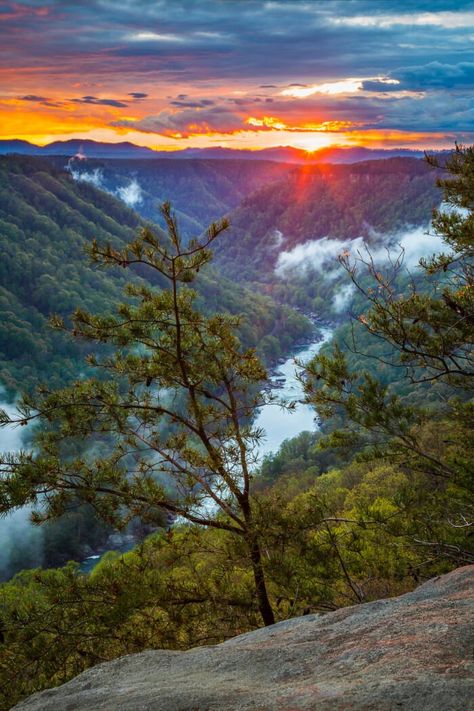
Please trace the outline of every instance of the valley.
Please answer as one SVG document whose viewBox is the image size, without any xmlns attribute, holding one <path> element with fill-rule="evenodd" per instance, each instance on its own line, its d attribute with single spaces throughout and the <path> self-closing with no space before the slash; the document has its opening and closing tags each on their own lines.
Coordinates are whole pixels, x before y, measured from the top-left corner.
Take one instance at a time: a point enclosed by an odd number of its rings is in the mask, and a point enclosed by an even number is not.
<svg viewBox="0 0 474 711">
<path fill-rule="evenodd" d="M 277 0 L 115 0 L 9 0 L 0 7 L 0 325 L 0 711 L 36 709 L 227 711 L 369 711 L 466 711 L 472 687 L 468 592 L 474 569 L 474 249 L 473 0 Z"/>
</svg>

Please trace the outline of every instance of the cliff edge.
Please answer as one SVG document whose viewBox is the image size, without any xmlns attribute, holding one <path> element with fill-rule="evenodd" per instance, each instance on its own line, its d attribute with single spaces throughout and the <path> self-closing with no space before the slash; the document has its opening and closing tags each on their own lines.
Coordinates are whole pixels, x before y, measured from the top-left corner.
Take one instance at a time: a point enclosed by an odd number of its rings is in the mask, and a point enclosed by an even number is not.
<svg viewBox="0 0 474 711">
<path fill-rule="evenodd" d="M 26 711 L 305 711 L 466 711 L 474 709 L 474 665 L 472 655 L 474 648 L 474 566 L 467 566 L 427 582 L 410 594 L 338 610 L 323 616 L 313 615 L 292 619 L 239 636 L 216 646 L 195 648 L 188 651 L 150 651 L 124 657 L 92 668 L 62 686 L 33 695 L 14 708 Z"/>
</svg>

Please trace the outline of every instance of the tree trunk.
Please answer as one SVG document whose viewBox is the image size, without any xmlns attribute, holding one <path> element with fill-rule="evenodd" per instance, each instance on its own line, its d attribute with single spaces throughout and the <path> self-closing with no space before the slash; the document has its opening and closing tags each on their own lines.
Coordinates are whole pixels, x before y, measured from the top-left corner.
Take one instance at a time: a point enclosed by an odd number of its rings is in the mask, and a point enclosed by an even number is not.
<svg viewBox="0 0 474 711">
<path fill-rule="evenodd" d="M 249 542 L 252 564 L 257 596 L 259 611 L 262 617 L 265 627 L 275 623 L 275 618 L 268 596 L 263 568 L 261 560 L 261 554 L 259 544 L 255 539 L 251 539 Z"/>
</svg>

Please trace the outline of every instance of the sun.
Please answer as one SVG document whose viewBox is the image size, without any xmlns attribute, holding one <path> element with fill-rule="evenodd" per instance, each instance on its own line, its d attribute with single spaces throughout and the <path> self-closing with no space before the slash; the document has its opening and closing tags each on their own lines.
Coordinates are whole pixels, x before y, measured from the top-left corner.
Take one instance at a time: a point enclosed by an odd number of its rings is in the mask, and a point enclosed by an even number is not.
<svg viewBox="0 0 474 711">
<path fill-rule="evenodd" d="M 295 141 L 294 139 L 293 144 L 296 148 L 300 148 L 309 153 L 312 153 L 322 148 L 326 148 L 331 146 L 340 144 L 340 135 L 330 135 L 326 133 L 314 133 L 300 136 Z"/>
</svg>

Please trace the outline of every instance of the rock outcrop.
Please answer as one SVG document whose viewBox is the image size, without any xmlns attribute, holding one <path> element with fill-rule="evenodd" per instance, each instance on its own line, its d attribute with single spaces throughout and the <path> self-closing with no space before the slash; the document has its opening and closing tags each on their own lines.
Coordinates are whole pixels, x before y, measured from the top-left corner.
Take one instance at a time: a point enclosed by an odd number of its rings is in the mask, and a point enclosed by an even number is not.
<svg viewBox="0 0 474 711">
<path fill-rule="evenodd" d="M 169 651 L 150 651 L 121 658 L 90 669 L 63 686 L 34 695 L 15 707 L 24 711 L 307 711 L 355 711 L 467 711 L 474 708 L 474 669 L 470 661 L 474 646 L 473 611 L 474 566 L 468 566 L 432 580 L 406 595 L 339 610 L 323 616 L 314 615 L 293 619 L 237 637 L 217 646 L 196 648 L 185 652 Z"/>
</svg>

